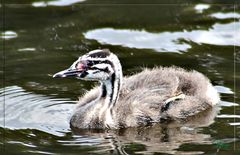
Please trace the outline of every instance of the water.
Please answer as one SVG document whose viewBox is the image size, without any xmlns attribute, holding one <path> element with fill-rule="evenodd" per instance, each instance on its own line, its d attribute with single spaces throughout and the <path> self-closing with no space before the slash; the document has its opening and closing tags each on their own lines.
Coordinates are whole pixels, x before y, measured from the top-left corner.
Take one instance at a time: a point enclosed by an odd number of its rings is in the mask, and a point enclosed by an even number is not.
<svg viewBox="0 0 240 155">
<path fill-rule="evenodd" d="M 0 94 L 0 146 L 1 154 L 177 154 L 240 154 L 240 110 L 239 105 L 240 101 L 239 94 L 240 70 L 240 5 L 235 1 L 223 0 L 219 1 L 211 0 L 203 0 L 198 3 L 192 0 L 185 0 L 180 2 L 176 0 L 166 1 L 111 1 L 105 0 L 101 2 L 92 0 L 55 0 L 51 1 L 45 0 L 35 0 L 25 1 L 8 0 L 4 6 L 5 10 L 5 24 L 0 23 L 1 61 L 5 53 L 5 64 L 1 63 L 0 76 L 6 79 L 1 79 Z M 68 67 L 81 55 L 96 48 L 107 48 L 118 55 L 123 66 L 124 75 L 130 75 L 141 70 L 141 67 L 167 66 L 176 65 L 190 70 L 195 69 L 209 77 L 221 95 L 220 110 L 206 112 L 204 116 L 180 126 L 175 124 L 160 126 L 104 131 L 85 131 L 70 129 L 69 120 L 79 97 L 98 83 L 85 82 L 74 79 L 53 79 L 52 75 L 57 72 Z M 0 5 L 1 21 L 3 21 L 3 5 Z M 136 6 L 136 2 L 143 3 Z"/>
</svg>

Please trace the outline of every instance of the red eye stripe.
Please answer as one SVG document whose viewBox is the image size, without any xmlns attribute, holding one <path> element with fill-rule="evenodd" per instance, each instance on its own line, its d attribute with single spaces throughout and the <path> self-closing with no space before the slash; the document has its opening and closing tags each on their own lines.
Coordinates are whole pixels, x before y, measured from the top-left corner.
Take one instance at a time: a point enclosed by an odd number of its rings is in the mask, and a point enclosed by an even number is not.
<svg viewBox="0 0 240 155">
<path fill-rule="evenodd" d="M 82 63 L 78 63 L 76 68 L 78 69 L 76 70 L 80 70 L 80 71 L 85 69 L 87 67 Z"/>
</svg>

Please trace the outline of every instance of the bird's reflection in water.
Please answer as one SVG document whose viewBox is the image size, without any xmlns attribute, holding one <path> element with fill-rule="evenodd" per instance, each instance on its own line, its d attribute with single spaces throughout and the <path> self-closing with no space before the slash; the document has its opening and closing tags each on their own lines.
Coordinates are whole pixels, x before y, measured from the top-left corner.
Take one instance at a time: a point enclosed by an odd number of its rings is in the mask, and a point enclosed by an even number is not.
<svg viewBox="0 0 240 155">
<path fill-rule="evenodd" d="M 211 108 L 206 111 L 188 119 L 189 120 L 179 120 L 170 122 L 166 122 L 162 124 L 156 124 L 152 126 L 143 127 L 135 128 L 130 128 L 115 130 L 87 130 L 71 129 L 75 134 L 82 135 L 86 135 L 91 137 L 102 138 L 104 142 L 100 144 L 100 149 L 98 153 L 105 152 L 107 151 L 112 154 L 130 154 L 139 153 L 148 154 L 152 154 L 156 152 L 173 154 L 178 153 L 185 153 L 177 150 L 181 145 L 190 143 L 199 144 L 212 144 L 213 142 L 211 138 L 211 135 L 202 133 L 197 129 L 200 127 L 204 127 L 208 126 L 214 122 L 214 119 L 217 114 L 219 110 L 219 106 L 214 108 Z M 195 151 L 193 152 L 189 152 L 187 153 L 200 154 L 204 153 L 200 151 Z"/>
</svg>

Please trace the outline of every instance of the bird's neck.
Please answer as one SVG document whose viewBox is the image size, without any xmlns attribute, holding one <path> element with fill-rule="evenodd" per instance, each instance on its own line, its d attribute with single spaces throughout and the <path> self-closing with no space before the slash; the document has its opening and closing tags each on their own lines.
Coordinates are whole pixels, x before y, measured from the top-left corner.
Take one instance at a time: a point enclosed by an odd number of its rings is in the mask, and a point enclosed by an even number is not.
<svg viewBox="0 0 240 155">
<path fill-rule="evenodd" d="M 104 104 L 103 106 L 110 110 L 114 107 L 118 99 L 120 90 L 122 85 L 122 71 L 120 70 L 117 72 L 113 73 L 111 77 L 108 80 L 102 81 L 101 87 L 102 91 L 100 98 L 104 100 Z"/>
</svg>

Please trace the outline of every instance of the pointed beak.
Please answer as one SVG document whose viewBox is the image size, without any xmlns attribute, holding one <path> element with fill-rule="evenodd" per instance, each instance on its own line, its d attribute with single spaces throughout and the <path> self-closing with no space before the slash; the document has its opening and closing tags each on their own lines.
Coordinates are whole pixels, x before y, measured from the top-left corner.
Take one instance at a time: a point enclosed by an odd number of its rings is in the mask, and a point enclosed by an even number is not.
<svg viewBox="0 0 240 155">
<path fill-rule="evenodd" d="M 53 78 L 58 78 L 71 77 L 75 77 L 83 71 L 77 70 L 67 69 L 62 71 L 61 71 L 53 75 Z"/>
<path fill-rule="evenodd" d="M 73 63 L 71 67 L 65 70 L 59 72 L 53 75 L 53 78 L 57 78 L 72 77 L 78 77 L 87 70 L 87 66 L 86 62 L 81 62 L 77 61 Z"/>
</svg>

